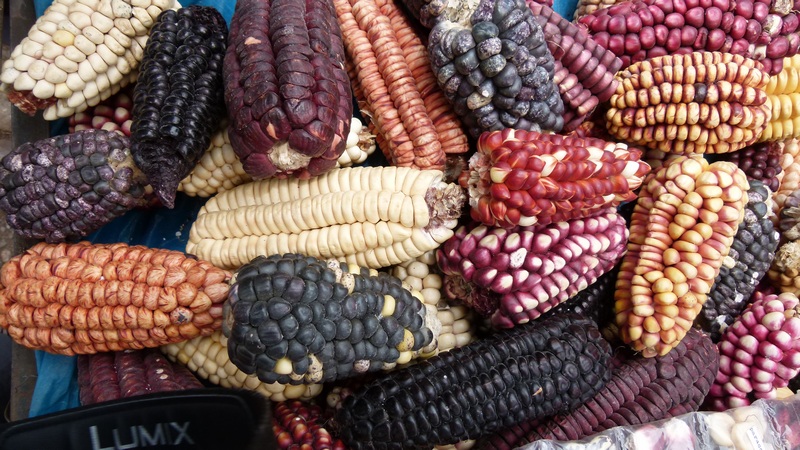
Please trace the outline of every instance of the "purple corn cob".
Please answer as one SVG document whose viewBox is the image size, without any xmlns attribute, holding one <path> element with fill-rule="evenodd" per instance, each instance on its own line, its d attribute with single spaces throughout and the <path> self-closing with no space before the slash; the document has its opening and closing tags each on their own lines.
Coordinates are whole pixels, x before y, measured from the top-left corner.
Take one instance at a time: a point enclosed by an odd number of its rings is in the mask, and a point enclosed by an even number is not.
<svg viewBox="0 0 800 450">
<path fill-rule="evenodd" d="M 437 261 L 445 277 L 445 292 L 451 298 L 460 299 L 485 316 L 490 316 L 494 326 L 506 328 L 532 320 L 595 282 L 598 277 L 611 269 L 623 254 L 628 235 L 624 219 L 609 207 L 590 217 L 545 225 L 538 225 L 508 229 L 486 227 L 475 223 L 459 228 L 454 236 L 437 251 Z"/>
</svg>

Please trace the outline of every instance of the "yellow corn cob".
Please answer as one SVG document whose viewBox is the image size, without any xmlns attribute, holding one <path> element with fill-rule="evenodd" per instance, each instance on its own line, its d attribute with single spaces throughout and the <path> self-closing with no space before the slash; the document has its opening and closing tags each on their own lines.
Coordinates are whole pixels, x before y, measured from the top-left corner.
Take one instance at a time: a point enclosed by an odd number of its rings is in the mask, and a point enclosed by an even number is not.
<svg viewBox="0 0 800 450">
<path fill-rule="evenodd" d="M 784 58 L 783 70 L 776 75 L 770 77 L 765 90 L 767 94 L 767 104 L 772 112 L 771 118 L 759 139 L 759 142 L 770 141 L 776 141 L 793 138 L 800 137 L 800 55 Z"/>
<path fill-rule="evenodd" d="M 235 269 L 262 255 L 297 253 L 325 259 L 334 258 L 364 267 L 381 268 L 407 261 L 437 247 L 452 236 L 465 199 L 465 193 L 458 185 L 444 182 L 442 171 L 392 167 L 357 167 L 336 169 L 312 179 L 270 179 L 247 183 L 213 197 L 204 205 L 192 227 L 186 250 L 221 267 Z"/>
<path fill-rule="evenodd" d="M 297 399 L 308 400 L 320 394 L 323 386 L 319 384 L 291 385 L 278 383 L 263 383 L 254 375 L 247 375 L 235 366 L 230 360 L 227 349 L 227 339 L 221 331 L 217 331 L 210 335 L 160 347 L 170 360 L 179 362 L 185 365 L 198 376 L 216 385 L 228 388 L 244 388 L 256 391 L 273 401 L 283 401 L 289 399 Z"/>
</svg>

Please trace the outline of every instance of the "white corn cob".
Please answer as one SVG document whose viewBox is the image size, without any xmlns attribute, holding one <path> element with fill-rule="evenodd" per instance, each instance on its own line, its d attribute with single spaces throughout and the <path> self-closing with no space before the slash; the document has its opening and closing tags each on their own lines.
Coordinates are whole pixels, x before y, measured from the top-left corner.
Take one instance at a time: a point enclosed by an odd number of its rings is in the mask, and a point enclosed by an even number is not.
<svg viewBox="0 0 800 450">
<path fill-rule="evenodd" d="M 259 255 L 298 253 L 325 259 L 332 258 L 370 268 L 382 268 L 408 261 L 438 247 L 452 236 L 465 199 L 465 193 L 458 185 L 445 182 L 443 172 L 436 170 L 420 170 L 402 167 L 357 167 L 335 169 L 323 175 L 309 179 L 267 179 L 244 184 L 212 197 L 201 209 L 191 229 L 186 251 L 222 267 L 236 269 Z"/>
<path fill-rule="evenodd" d="M 278 383 L 263 383 L 254 375 L 247 375 L 236 367 L 229 359 L 227 348 L 227 339 L 219 329 L 211 335 L 160 347 L 170 360 L 179 362 L 185 365 L 198 376 L 216 385 L 228 388 L 244 388 L 253 390 L 262 394 L 271 400 L 276 402 L 291 399 L 298 399 L 307 400 L 315 397 L 321 393 L 323 385 L 319 384 L 289 385 Z"/>
<path fill-rule="evenodd" d="M 181 181 L 178 190 L 190 196 L 209 197 L 215 194 L 229 190 L 236 186 L 252 181 L 251 177 L 247 174 L 230 143 L 226 124 L 214 134 L 209 147 L 194 170 L 185 178 Z M 345 167 L 362 163 L 375 149 L 375 139 L 356 117 L 353 116 L 345 150 L 339 158 L 338 162 L 340 166 Z"/>
<path fill-rule="evenodd" d="M 476 318 L 473 311 L 464 305 L 452 303 L 442 296 L 443 279 L 437 268 L 435 251 L 430 251 L 415 259 L 393 267 L 390 273 L 405 283 L 411 288 L 421 293 L 424 304 L 434 306 L 437 311 L 437 316 L 443 328 L 437 338 L 437 353 L 466 345 L 473 341 L 474 337 Z"/>
<path fill-rule="evenodd" d="M 173 9 L 179 6 L 175 0 L 55 0 L 29 30 L 28 35 L 14 49 L 0 71 L 0 89 L 7 93 L 9 100 L 24 112 L 32 115 L 39 109 L 44 109 L 44 119 L 49 120 L 71 116 L 103 101 L 137 78 L 136 70 L 142 58 L 149 31 L 159 14 L 166 9 Z"/>
</svg>

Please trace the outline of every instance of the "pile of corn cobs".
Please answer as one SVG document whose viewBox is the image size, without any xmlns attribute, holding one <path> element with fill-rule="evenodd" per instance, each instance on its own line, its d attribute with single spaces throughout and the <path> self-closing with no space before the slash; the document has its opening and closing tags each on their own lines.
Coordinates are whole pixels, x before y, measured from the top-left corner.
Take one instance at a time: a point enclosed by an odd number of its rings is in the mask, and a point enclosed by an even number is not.
<svg viewBox="0 0 800 450">
<path fill-rule="evenodd" d="M 82 399 L 87 403 L 164 390 L 198 388 L 201 382 L 256 390 L 275 402 L 274 428 L 280 447 L 344 448 L 511 448 L 536 439 L 575 440 L 611 427 L 656 421 L 703 408 L 720 411 L 782 396 L 800 370 L 800 152 L 796 138 L 800 137 L 800 18 L 788 2 L 757 0 L 631 0 L 579 6 L 590 14 L 572 22 L 538 0 L 239 0 L 229 24 L 213 7 L 183 7 L 171 0 L 55 1 L 4 63 L 0 81 L 11 102 L 28 114 L 45 109 L 45 118 L 70 117 L 71 133 L 24 144 L 0 161 L 0 206 L 15 233 L 41 242 L 4 264 L 0 273 L 0 324 L 16 341 L 31 348 L 80 357 Z M 77 241 L 135 208 L 173 207 L 180 190 L 210 196 L 187 231 L 186 252 Z M 378 143 L 385 167 L 341 168 L 365 160 Z M 631 349 L 611 353 L 620 340 Z M 327 386 L 327 405 L 317 400 Z"/>
</svg>

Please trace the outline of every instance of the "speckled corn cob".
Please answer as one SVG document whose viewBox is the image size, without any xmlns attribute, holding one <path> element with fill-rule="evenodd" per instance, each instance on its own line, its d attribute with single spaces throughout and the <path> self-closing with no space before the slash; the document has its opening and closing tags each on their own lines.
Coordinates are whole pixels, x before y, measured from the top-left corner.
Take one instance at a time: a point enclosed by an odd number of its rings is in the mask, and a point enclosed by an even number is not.
<svg viewBox="0 0 800 450">
<path fill-rule="evenodd" d="M 209 335 L 162 346 L 161 350 L 173 361 L 185 365 L 199 377 L 211 383 L 227 388 L 238 388 L 249 389 L 257 392 L 269 399 L 276 402 L 292 399 L 308 400 L 315 397 L 321 393 L 323 386 L 319 384 L 292 385 L 277 383 L 265 383 L 261 381 L 254 375 L 248 375 L 243 372 L 230 361 L 227 350 L 227 339 L 220 329 Z"/>
<path fill-rule="evenodd" d="M 712 286 L 702 310 L 702 318 L 704 322 L 704 329 L 708 331 L 715 343 L 719 338 L 721 330 L 732 323 L 740 314 L 748 302 L 757 285 L 766 274 L 775 256 L 780 236 L 774 227 L 770 217 L 772 215 L 770 190 L 760 182 L 751 180 L 750 188 L 747 192 L 748 201 L 745 207 L 743 220 L 739 225 L 728 255 L 724 259 L 719 273 Z"/>
<path fill-rule="evenodd" d="M 83 237 L 132 209 L 146 204 L 146 178 L 134 165 L 129 150 L 129 140 L 119 133 L 102 130 L 86 130 L 24 144 L 5 156 L 0 162 L 0 207 L 6 214 L 6 221 L 15 232 L 27 238 L 57 242 Z"/>
<path fill-rule="evenodd" d="M 215 8 L 194 6 L 161 13 L 151 31 L 134 91 L 133 120 L 131 127 L 131 153 L 137 166 L 144 172 L 158 197 L 166 207 L 172 208 L 180 181 L 192 171 L 209 145 L 212 135 L 225 113 L 223 96 L 222 65 L 226 49 L 228 31 L 224 18 Z"/>
<path fill-rule="evenodd" d="M 508 428 L 490 437 L 480 440 L 476 446 L 480 449 L 510 450 L 541 439 L 564 441 L 578 440 L 617 426 L 631 426 L 653 422 L 698 410 L 710 388 L 717 373 L 720 358 L 716 347 L 708 337 L 697 329 L 692 329 L 672 353 L 654 358 L 644 358 L 630 354 L 619 355 L 615 358 L 612 378 L 595 396 L 569 413 L 539 421 L 528 422 Z"/>
<path fill-rule="evenodd" d="M 781 162 L 785 145 L 781 142 L 764 142 L 749 146 L 737 151 L 720 155 L 719 160 L 732 162 L 743 171 L 749 180 L 757 180 L 763 183 L 769 188 L 771 193 L 776 192 L 780 187 L 780 181 L 783 170 Z"/>
<path fill-rule="evenodd" d="M 114 352 L 105 352 L 89 355 L 79 355 L 77 361 L 79 393 L 81 406 L 151 393 L 200 388 L 204 386 L 185 366 L 171 363 L 158 349 L 146 349 L 144 350 L 129 350 Z"/>
<path fill-rule="evenodd" d="M 553 56 L 548 48 L 542 29 L 524 0 L 482 0 L 475 2 L 464 2 L 462 11 L 448 10 L 431 30 L 428 39 L 428 50 L 437 80 L 470 134 L 476 139 L 482 132 L 511 128 L 540 131 L 547 130 L 558 132 L 563 128 L 564 105 L 557 86 L 553 81 L 555 72 Z M 467 18 L 458 20 L 452 16 L 465 14 Z"/>
<path fill-rule="evenodd" d="M 209 334 L 222 325 L 222 304 L 228 292 L 229 272 L 214 267 L 210 264 L 179 252 L 122 244 L 93 244 L 82 242 L 75 244 L 38 244 L 4 264 L 0 270 L 0 326 L 7 329 L 11 337 L 23 346 L 68 355 L 155 347 Z"/>
<path fill-rule="evenodd" d="M 780 186 L 778 190 L 773 193 L 773 209 L 778 217 L 787 197 L 800 188 L 800 140 L 796 139 L 790 139 L 783 142 L 783 152 L 781 162 L 782 172 L 778 175 L 780 180 Z"/>
<path fill-rule="evenodd" d="M 346 450 L 340 439 L 333 437 L 325 427 L 327 421 L 321 408 L 316 405 L 294 400 L 275 403 L 272 412 L 272 428 L 278 449 L 287 450 L 292 449 L 335 450 Z"/>
<path fill-rule="evenodd" d="M 506 328 L 535 319 L 545 312 L 587 287 L 616 264 L 624 252 L 628 234 L 624 219 L 609 207 L 589 217 L 545 225 L 507 229 L 487 227 L 474 222 L 456 230 L 456 234 L 437 251 L 438 264 L 445 276 L 445 292 L 449 298 L 463 301 L 482 315 L 490 317 L 493 326 Z"/>
<path fill-rule="evenodd" d="M 630 237 L 616 285 L 615 300 L 616 320 L 622 339 L 647 357 L 665 354 L 675 347 L 691 328 L 705 301 L 724 259 L 728 254 L 739 224 L 743 218 L 749 185 L 743 172 L 730 163 L 720 162 L 710 164 L 698 154 L 674 159 L 646 179 L 633 212 L 630 228 Z"/>
<path fill-rule="evenodd" d="M 800 295 L 800 224 L 800 190 L 796 190 L 785 199 L 778 223 L 781 241 L 772 264 L 768 272 L 768 276 L 774 287 L 778 288 L 780 292 L 788 292 Z"/>
<path fill-rule="evenodd" d="M 771 141 L 777 141 L 800 137 L 800 87 L 798 83 L 800 79 L 800 55 L 795 55 L 783 59 L 783 67 L 780 73 L 770 77 L 765 89 L 767 96 L 767 103 L 772 111 L 771 117 L 759 139 L 760 142 Z"/>
<path fill-rule="evenodd" d="M 793 293 L 762 295 L 756 292 L 750 303 L 736 322 L 725 330 L 718 345 L 720 354 L 720 367 L 706 403 L 716 411 L 748 405 L 759 398 L 775 398 L 778 388 L 786 387 L 791 379 L 800 372 L 800 301 Z"/>
<path fill-rule="evenodd" d="M 18 44 L 2 67 L 0 88 L 7 93 L 10 102 L 26 113 L 32 115 L 39 109 L 44 109 L 44 119 L 49 120 L 66 117 L 96 105 L 136 79 L 136 71 L 142 58 L 150 30 L 156 19 L 163 11 L 175 8 L 178 4 L 173 0 L 147 0 L 132 2 L 121 0 L 87 0 L 81 1 L 55 0 L 31 27 L 26 38 Z"/>
<path fill-rule="evenodd" d="M 225 100 L 231 121 L 229 132 L 232 146 L 242 161 L 244 169 L 255 179 L 277 176 L 299 176 L 305 178 L 319 175 L 332 169 L 340 155 L 344 152 L 349 123 L 353 115 L 352 92 L 345 68 L 345 53 L 332 2 L 328 0 L 301 2 L 290 0 L 238 0 L 230 25 L 230 41 L 224 64 Z"/>
<path fill-rule="evenodd" d="M 650 59 L 633 64 L 617 75 L 621 82 L 606 114 L 608 131 L 622 141 L 676 153 L 723 153 L 737 150 L 756 142 L 772 115 L 764 88 L 770 78 L 760 63 L 738 55 L 716 52 L 696 52 L 684 55 L 669 55 Z"/>
<path fill-rule="evenodd" d="M 437 353 L 470 344 L 475 337 L 476 328 L 475 323 L 477 318 L 472 310 L 464 305 L 458 300 L 454 301 L 446 299 L 442 294 L 443 278 L 437 266 L 435 251 L 430 251 L 417 258 L 393 267 L 390 274 L 398 279 L 410 288 L 421 293 L 423 302 L 436 308 L 436 314 L 442 326 L 441 331 L 437 338 Z"/>
<path fill-rule="evenodd" d="M 610 347 L 590 321 L 573 315 L 565 315 L 503 331 L 464 347 L 442 353 L 413 366 L 391 372 L 359 388 L 347 398 L 335 417 L 337 431 L 347 446 L 353 449 L 429 449 L 435 444 L 446 444 L 474 438 L 523 421 L 570 411 L 593 396 L 610 377 Z"/>
<path fill-rule="evenodd" d="M 228 354 L 234 364 L 247 374 L 255 373 L 261 381 L 294 384 L 327 382 L 406 363 L 417 356 L 435 351 L 437 337 L 441 329 L 433 307 L 428 308 L 409 290 L 403 288 L 399 280 L 387 274 L 331 260 L 326 261 L 296 254 L 285 254 L 257 258 L 236 272 L 224 310 L 223 331 L 228 338 Z"/>
<path fill-rule="evenodd" d="M 109 131 L 118 131 L 130 138 L 130 129 L 132 122 L 131 111 L 133 106 L 132 91 L 129 86 L 95 106 L 70 116 L 69 121 L 69 133 L 77 131 L 89 129 L 101 129 Z"/>
<path fill-rule="evenodd" d="M 452 236 L 465 196 L 460 186 L 443 182 L 443 173 L 435 170 L 419 170 L 401 167 L 358 167 L 337 169 L 310 180 L 275 179 L 252 182 L 217 195 L 204 205 L 191 229 L 187 251 L 224 268 L 238 268 L 259 255 L 298 253 L 321 258 L 335 258 L 370 268 L 386 267 L 407 261 L 435 248 Z"/>
<path fill-rule="evenodd" d="M 510 129 L 484 134 L 478 139 L 478 152 L 471 157 L 468 177 L 469 197 L 472 218 L 490 226 L 512 227 L 551 223 L 585 217 L 598 211 L 637 198 L 634 193 L 649 170 L 649 166 L 640 160 L 641 152 L 623 145 L 592 138 L 569 137 Z"/>
</svg>

